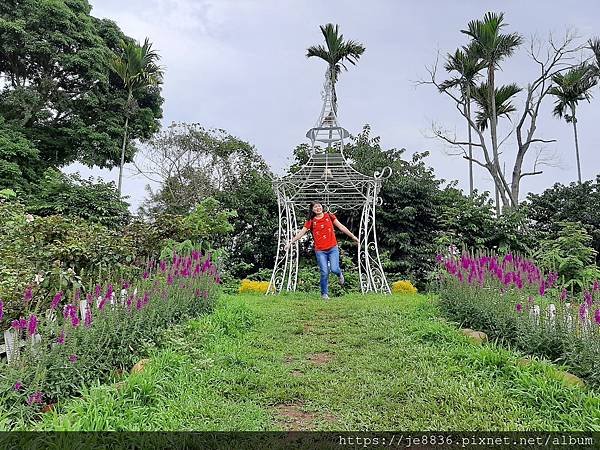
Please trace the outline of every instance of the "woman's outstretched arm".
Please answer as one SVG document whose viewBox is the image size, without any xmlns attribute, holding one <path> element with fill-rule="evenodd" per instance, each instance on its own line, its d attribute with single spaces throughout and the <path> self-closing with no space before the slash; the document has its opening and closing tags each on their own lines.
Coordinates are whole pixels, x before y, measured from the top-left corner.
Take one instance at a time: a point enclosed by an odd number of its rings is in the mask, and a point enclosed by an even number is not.
<svg viewBox="0 0 600 450">
<path fill-rule="evenodd" d="M 357 243 L 359 242 L 359 240 L 355 235 L 336 219 L 333 224 L 344 233 Z"/>
<path fill-rule="evenodd" d="M 286 244 L 284 248 L 286 252 L 287 251 L 291 244 L 301 238 L 307 231 L 308 233 L 308 228 L 304 227 L 287 243 Z"/>
</svg>

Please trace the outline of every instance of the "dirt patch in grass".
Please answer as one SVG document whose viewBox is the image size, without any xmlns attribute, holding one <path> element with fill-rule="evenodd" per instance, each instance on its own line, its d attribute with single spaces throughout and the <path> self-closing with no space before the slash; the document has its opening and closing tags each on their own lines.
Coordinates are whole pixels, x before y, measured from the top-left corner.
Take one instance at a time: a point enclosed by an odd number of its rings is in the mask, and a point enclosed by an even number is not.
<svg viewBox="0 0 600 450">
<path fill-rule="evenodd" d="M 291 364 L 294 360 L 294 358 L 290 355 L 285 355 L 284 358 L 284 363 L 289 364 Z"/>
<path fill-rule="evenodd" d="M 274 406 L 278 416 L 279 421 L 284 428 L 288 430 L 298 431 L 301 430 L 309 430 L 314 428 L 314 421 L 316 417 L 314 414 L 302 410 L 303 404 L 301 401 L 296 403 L 288 404 L 279 404 Z"/>
<path fill-rule="evenodd" d="M 333 354 L 332 354 L 328 352 L 318 352 L 320 353 L 315 353 L 311 355 L 307 358 L 310 362 L 316 365 L 324 365 L 330 362 L 333 358 Z"/>
<path fill-rule="evenodd" d="M 304 375 L 304 373 L 302 371 L 298 370 L 293 370 L 291 373 L 292 376 L 295 377 L 300 377 Z"/>
</svg>

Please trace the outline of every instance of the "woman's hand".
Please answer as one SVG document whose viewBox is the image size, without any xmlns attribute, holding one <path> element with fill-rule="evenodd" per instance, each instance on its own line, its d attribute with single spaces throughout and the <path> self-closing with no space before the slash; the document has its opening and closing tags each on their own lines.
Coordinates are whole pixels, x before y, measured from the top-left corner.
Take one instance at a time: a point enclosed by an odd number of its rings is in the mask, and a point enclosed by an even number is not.
<svg viewBox="0 0 600 450">
<path fill-rule="evenodd" d="M 358 245 L 359 243 L 359 239 L 355 236 L 352 237 L 352 238 L 354 242 Z"/>
</svg>

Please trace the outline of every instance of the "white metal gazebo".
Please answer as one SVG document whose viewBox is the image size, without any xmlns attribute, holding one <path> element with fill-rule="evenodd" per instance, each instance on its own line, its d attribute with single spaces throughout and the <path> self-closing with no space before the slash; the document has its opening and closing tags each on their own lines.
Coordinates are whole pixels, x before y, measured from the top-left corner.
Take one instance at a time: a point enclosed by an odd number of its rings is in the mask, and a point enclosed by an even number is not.
<svg viewBox="0 0 600 450">
<path fill-rule="evenodd" d="M 298 231 L 298 216 L 302 225 L 307 206 L 312 201 L 320 201 L 327 211 L 362 209 L 359 232 L 358 263 L 360 282 L 362 293 L 371 292 L 391 293 L 381 264 L 377 242 L 375 214 L 376 207 L 381 205 L 380 192 L 382 181 L 391 175 L 391 169 L 387 167 L 371 176 L 360 173 L 351 167 L 343 152 L 344 141 L 349 137 L 349 132 L 338 124 L 336 109 L 333 98 L 333 85 L 327 70 L 323 93 L 323 106 L 317 124 L 306 133 L 311 142 L 311 151 L 309 161 L 296 172 L 273 180 L 273 186 L 277 197 L 279 218 L 278 248 L 272 275 L 267 293 L 274 294 L 283 291 L 295 291 L 297 284 L 299 252 L 298 240 L 286 251 L 284 247 Z M 319 147 L 318 143 L 325 144 L 323 148 Z"/>
</svg>

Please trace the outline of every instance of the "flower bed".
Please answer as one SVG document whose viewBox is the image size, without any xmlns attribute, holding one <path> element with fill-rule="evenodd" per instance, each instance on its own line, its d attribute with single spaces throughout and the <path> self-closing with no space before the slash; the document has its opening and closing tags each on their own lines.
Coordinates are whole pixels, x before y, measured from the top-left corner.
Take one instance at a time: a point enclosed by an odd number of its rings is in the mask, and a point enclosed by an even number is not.
<svg viewBox="0 0 600 450">
<path fill-rule="evenodd" d="M 0 418 L 1 427 L 11 429 L 20 422 L 31 420 L 39 413 L 61 399 L 80 394 L 83 387 L 93 382 L 107 380 L 114 374 L 130 369 L 147 347 L 157 343 L 162 332 L 174 324 L 212 310 L 220 277 L 210 259 L 195 251 L 189 257 L 175 255 L 170 262 L 150 263 L 138 280 L 93 286 L 86 291 L 77 290 L 67 297 L 62 291 L 55 294 L 48 310 L 42 312 L 33 307 L 22 317 L 11 321 L 11 327 L 4 335 L 14 340 L 11 351 L 6 354 L 10 360 L 0 375 L 0 408 L 6 412 Z M 24 298 L 30 297 L 26 292 Z"/>
<path fill-rule="evenodd" d="M 440 303 L 447 316 L 465 326 L 487 332 L 491 337 L 515 346 L 526 353 L 538 355 L 569 366 L 574 373 L 586 379 L 595 386 L 600 386 L 600 287 L 597 281 L 580 295 L 575 295 L 556 285 L 557 277 L 555 273 L 544 274 L 533 261 L 510 254 L 501 257 L 486 254 L 476 255 L 464 253 L 459 255 L 436 256 L 441 269 L 439 281 Z"/>
</svg>

